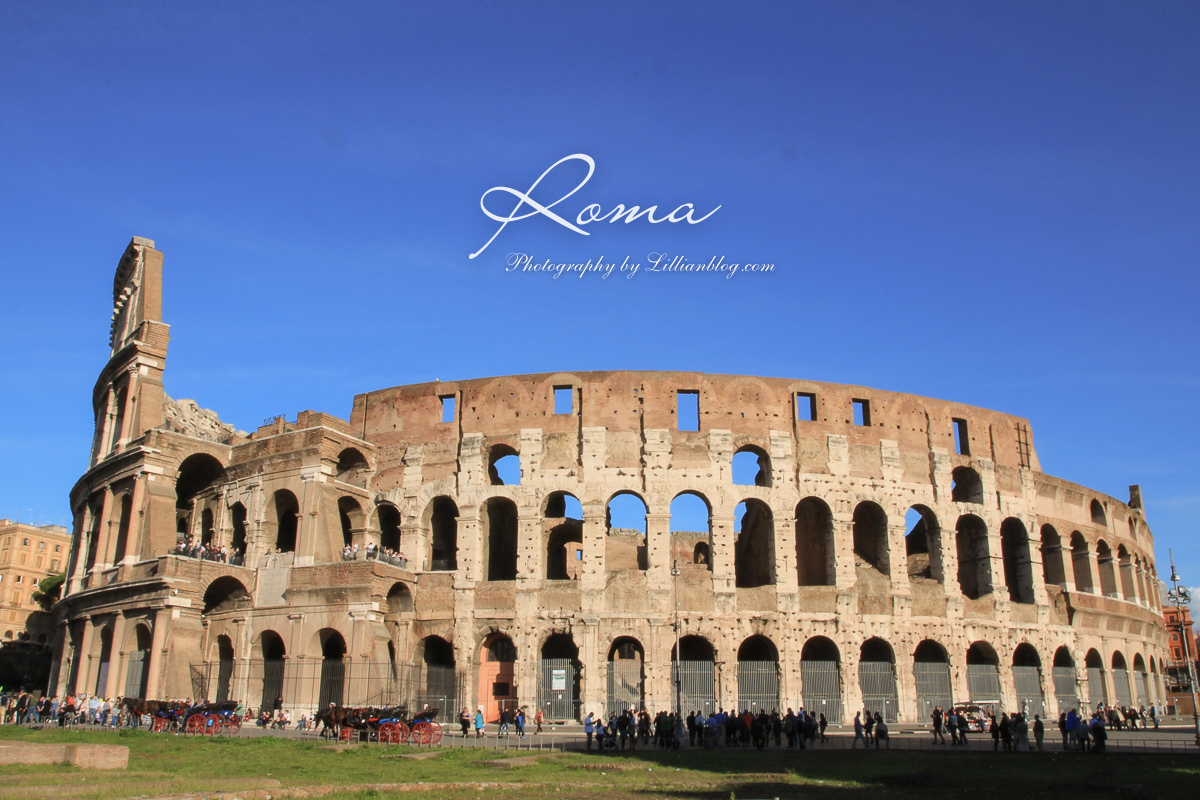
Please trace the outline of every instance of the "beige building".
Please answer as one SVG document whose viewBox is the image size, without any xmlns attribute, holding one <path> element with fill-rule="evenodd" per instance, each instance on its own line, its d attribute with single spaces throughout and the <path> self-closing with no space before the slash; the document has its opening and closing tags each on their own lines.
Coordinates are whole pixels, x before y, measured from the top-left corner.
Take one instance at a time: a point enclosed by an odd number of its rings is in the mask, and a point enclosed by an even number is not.
<svg viewBox="0 0 1200 800">
<path fill-rule="evenodd" d="M 999 412 L 896 392 L 800 380 L 678 372 L 562 372 L 394 387 L 355 396 L 348 420 L 312 411 L 273 419 L 248 435 L 163 390 L 169 327 L 161 321 L 161 252 L 135 237 L 121 259 L 115 279 L 111 356 L 92 393 L 96 422 L 90 465 L 73 489 L 74 539 L 55 674 L 59 689 L 164 698 L 207 696 L 306 711 L 329 703 L 433 703 L 449 708 L 537 706 L 555 719 L 615 708 L 808 708 L 847 721 L 862 707 L 902 721 L 924 720 L 932 706 L 964 701 L 1046 714 L 1099 702 L 1146 703 L 1161 699 L 1167 644 L 1150 530 L 1135 486 L 1126 502 L 1042 472 L 1028 420 Z M 236 562 L 197 558 L 200 546 L 245 554 Z"/>
<path fill-rule="evenodd" d="M 54 630 L 51 618 L 43 613 L 32 597 L 40 581 L 49 576 L 64 570 L 71 550 L 72 536 L 65 527 L 53 525 L 35 526 L 0 518 L 0 641 L 24 640 L 26 633 L 30 642 L 46 644 L 53 640 Z"/>
</svg>

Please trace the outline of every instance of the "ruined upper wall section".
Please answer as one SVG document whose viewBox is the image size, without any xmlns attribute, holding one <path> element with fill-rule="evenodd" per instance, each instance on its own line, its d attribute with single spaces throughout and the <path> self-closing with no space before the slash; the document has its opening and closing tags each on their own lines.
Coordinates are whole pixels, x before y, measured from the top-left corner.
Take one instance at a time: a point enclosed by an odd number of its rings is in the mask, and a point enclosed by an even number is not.
<svg viewBox="0 0 1200 800">
<path fill-rule="evenodd" d="M 114 277 L 113 302 L 110 336 L 110 357 L 115 355 L 127 344 L 137 338 L 143 323 L 148 321 L 160 322 L 162 317 L 162 274 L 163 254 L 155 249 L 153 240 L 134 236 L 121 259 Z"/>
<path fill-rule="evenodd" d="M 163 408 L 164 418 L 162 429 L 192 437 L 222 444 L 232 444 L 236 438 L 246 438 L 247 434 L 238 430 L 233 426 L 222 422 L 214 411 L 202 408 L 193 400 L 187 399 L 175 400 L 165 395 Z"/>
</svg>

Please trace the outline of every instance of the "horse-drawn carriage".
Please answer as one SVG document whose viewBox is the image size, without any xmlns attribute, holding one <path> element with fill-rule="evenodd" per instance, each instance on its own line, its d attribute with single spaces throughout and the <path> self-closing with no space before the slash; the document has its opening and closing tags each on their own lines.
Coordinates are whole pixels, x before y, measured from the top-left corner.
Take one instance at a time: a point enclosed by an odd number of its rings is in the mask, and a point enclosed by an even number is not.
<svg viewBox="0 0 1200 800">
<path fill-rule="evenodd" d="M 237 701 L 229 701 L 191 705 L 185 702 L 171 701 L 143 700 L 138 698 L 125 698 L 122 702 L 123 709 L 130 715 L 139 719 L 143 716 L 150 716 L 150 730 L 155 733 L 168 732 L 183 732 L 199 735 L 236 734 L 241 728 L 242 718 L 236 713 Z"/>
<path fill-rule="evenodd" d="M 442 726 L 434 720 L 439 712 L 438 708 L 427 708 L 410 719 L 407 707 L 380 707 L 346 708 L 334 706 L 316 714 L 316 720 L 322 722 L 325 729 L 333 730 L 341 741 L 372 741 L 388 744 L 434 744 L 440 741 L 443 735 Z"/>
</svg>

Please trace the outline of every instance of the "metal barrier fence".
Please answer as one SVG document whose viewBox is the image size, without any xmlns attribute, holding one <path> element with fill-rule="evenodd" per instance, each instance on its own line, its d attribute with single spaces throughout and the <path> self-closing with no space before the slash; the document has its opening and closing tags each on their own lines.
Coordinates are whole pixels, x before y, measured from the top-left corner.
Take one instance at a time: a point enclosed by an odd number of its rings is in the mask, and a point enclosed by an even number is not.
<svg viewBox="0 0 1200 800">
<path fill-rule="evenodd" d="M 840 674 L 840 664 L 836 661 L 801 660 L 801 668 L 804 708 L 818 714 L 824 713 L 827 721 L 832 724 L 839 724 L 844 721 L 842 693 Z"/>
<path fill-rule="evenodd" d="M 780 706 L 779 689 L 779 666 L 777 661 L 738 661 L 737 666 L 738 692 L 738 708 L 756 713 L 762 711 L 782 710 Z"/>
<path fill-rule="evenodd" d="M 898 719 L 898 699 L 894 664 L 890 662 L 876 661 L 860 661 L 859 666 L 859 678 L 864 708 L 869 712 L 880 712 L 887 723 L 895 723 Z"/>
<path fill-rule="evenodd" d="M 914 662 L 913 668 L 917 698 L 917 719 L 922 720 L 930 718 L 935 708 L 940 706 L 945 712 L 952 708 L 952 695 L 950 665 L 945 662 Z"/>
</svg>

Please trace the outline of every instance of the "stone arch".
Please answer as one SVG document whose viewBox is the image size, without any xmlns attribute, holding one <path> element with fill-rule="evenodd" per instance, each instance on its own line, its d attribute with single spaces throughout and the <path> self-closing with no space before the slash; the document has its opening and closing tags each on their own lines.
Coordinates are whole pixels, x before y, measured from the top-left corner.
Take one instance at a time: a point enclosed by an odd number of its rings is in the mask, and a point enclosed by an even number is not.
<svg viewBox="0 0 1200 800">
<path fill-rule="evenodd" d="M 252 604 L 252 598 L 242 581 L 232 576 L 227 575 L 218 578 L 210 583 L 205 592 L 203 600 L 204 604 L 202 614 L 210 615 L 249 608 Z"/>
<path fill-rule="evenodd" d="M 735 507 L 735 583 L 738 588 L 750 588 L 775 584 L 774 554 L 775 532 L 773 516 L 766 503 L 755 499 L 747 499 L 737 505 L 745 509 L 739 518 Z"/>
<path fill-rule="evenodd" d="M 146 699 L 146 691 L 149 674 L 150 658 L 153 637 L 150 624 L 146 620 L 140 619 L 126 633 L 125 642 L 122 648 L 127 654 L 127 666 L 123 692 L 123 696 Z"/>
<path fill-rule="evenodd" d="M 1041 672 L 1042 666 L 1040 655 L 1032 644 L 1024 642 L 1015 647 L 1012 662 L 1012 671 L 1015 695 L 1019 709 L 1031 721 L 1035 715 L 1045 718 L 1046 712 Z"/>
<path fill-rule="evenodd" d="M 1117 650 L 1113 654 L 1111 660 L 1112 676 L 1115 693 L 1114 704 L 1119 707 L 1126 708 L 1132 704 L 1132 699 L 1128 664 L 1121 651 Z"/>
<path fill-rule="evenodd" d="M 832 511 L 825 501 L 817 497 L 806 497 L 796 506 L 796 551 L 798 584 L 802 586 L 833 586 L 836 580 L 834 529 Z"/>
<path fill-rule="evenodd" d="M 224 702 L 230 699 L 230 689 L 234 666 L 235 651 L 231 637 L 223 634 L 217 637 L 215 644 L 217 669 L 216 686 L 213 698 L 214 702 Z"/>
<path fill-rule="evenodd" d="M 986 525 L 980 517 L 970 514 L 960 516 L 956 525 L 956 548 L 958 560 L 958 581 L 962 594 L 969 599 L 977 599 L 992 592 L 990 557 Z"/>
<path fill-rule="evenodd" d="M 955 502 L 978 504 L 983 504 L 983 485 L 979 473 L 971 467 L 961 466 L 952 470 L 952 477 L 951 498 Z"/>
<path fill-rule="evenodd" d="M 508 498 L 495 496 L 485 500 L 480 511 L 481 547 L 481 563 L 486 570 L 483 576 L 484 581 L 506 581 L 515 580 L 517 576 L 518 544 L 518 511 L 515 503 Z"/>
<path fill-rule="evenodd" d="M 809 638 L 802 647 L 800 664 L 802 699 L 804 708 L 826 715 L 827 722 L 838 724 L 843 720 L 843 688 L 841 682 L 841 672 L 840 651 L 836 644 L 827 637 L 818 635 Z"/>
<path fill-rule="evenodd" d="M 1115 563 L 1115 558 L 1109 545 L 1102 539 L 1096 543 L 1096 556 L 1099 573 L 1101 594 L 1108 597 L 1119 597 L 1117 586 Z"/>
<path fill-rule="evenodd" d="M 378 504 L 375 511 L 377 524 L 380 536 L 379 547 L 397 552 L 401 552 L 402 534 L 401 528 L 402 517 L 398 508 L 390 502 L 383 502 Z"/>
<path fill-rule="evenodd" d="M 641 643 L 636 637 L 624 635 L 614 639 L 608 650 L 608 678 L 606 712 L 609 715 L 622 713 L 627 710 L 636 710 L 644 708 L 645 651 Z"/>
<path fill-rule="evenodd" d="M 488 450 L 488 473 L 490 485 L 520 485 L 522 468 L 519 452 L 512 446 L 502 443 L 497 443 L 490 446 Z M 508 475 L 508 481 L 503 477 Z"/>
<path fill-rule="evenodd" d="M 235 563 L 240 565 L 242 561 L 234 561 L 244 557 L 247 540 L 247 523 L 248 513 L 244 504 L 236 501 L 230 508 L 230 520 L 232 532 L 231 546 L 233 550 L 231 556 L 230 563 Z"/>
<path fill-rule="evenodd" d="M 1107 527 L 1107 517 L 1104 506 L 1098 499 L 1092 499 L 1090 505 L 1090 513 L 1091 521 L 1095 524 L 1103 527 Z"/>
<path fill-rule="evenodd" d="M 678 707 L 682 710 L 702 712 L 706 715 L 716 710 L 715 681 L 715 668 L 716 652 L 710 641 L 704 636 L 692 634 L 681 638 L 677 647 L 673 644 L 671 652 L 672 683 Z"/>
<path fill-rule="evenodd" d="M 1103 658 L 1097 650 L 1093 648 L 1088 650 L 1085 656 L 1085 667 L 1087 674 L 1090 704 L 1094 707 L 1100 703 L 1107 704 L 1108 698 L 1105 674 L 1105 667 Z"/>
<path fill-rule="evenodd" d="M 546 552 L 545 578 L 549 580 L 576 580 L 582 575 L 583 563 L 583 530 L 582 507 L 577 497 L 569 492 L 557 491 L 550 494 L 545 503 L 544 540 Z M 575 501 L 569 504 L 568 499 Z"/>
<path fill-rule="evenodd" d="M 711 549 L 711 505 L 708 499 L 703 493 L 693 490 L 687 490 L 676 494 L 670 505 L 670 520 L 669 527 L 672 545 L 672 563 L 691 563 L 705 566 L 710 572 L 712 568 Z"/>
<path fill-rule="evenodd" d="M 1044 583 L 1048 586 L 1056 586 L 1066 589 L 1066 576 L 1063 558 L 1061 537 L 1052 525 L 1044 524 L 1040 528 L 1041 538 L 1041 547 Z"/>
<path fill-rule="evenodd" d="M 767 635 L 755 634 L 745 639 L 739 647 L 737 654 L 738 708 L 755 714 L 768 710 L 777 711 L 780 705 L 779 690 L 779 656 L 777 647 Z"/>
<path fill-rule="evenodd" d="M 772 470 L 770 456 L 761 448 L 755 445 L 746 444 L 741 447 L 732 455 L 731 472 L 734 485 L 744 485 L 764 487 L 770 487 L 772 483 Z"/>
<path fill-rule="evenodd" d="M 282 553 L 295 552 L 298 546 L 299 528 L 299 503 L 295 495 L 287 489 L 280 489 L 274 493 L 273 500 L 270 505 L 271 521 L 274 525 L 276 530 L 275 549 Z"/>
<path fill-rule="evenodd" d="M 331 628 L 322 628 L 316 635 L 320 645 L 321 664 L 320 685 L 317 705 L 319 709 L 327 708 L 330 704 L 343 705 L 345 698 L 345 660 L 348 652 L 345 638 L 338 630 Z"/>
<path fill-rule="evenodd" d="M 856 506 L 853 513 L 853 542 L 854 552 L 865 564 L 885 576 L 890 576 L 890 568 L 888 546 L 888 522 L 886 514 L 880 505 L 871 501 L 863 501 Z"/>
<path fill-rule="evenodd" d="M 128 548 L 128 542 L 132 518 L 132 496 L 130 492 L 125 492 L 120 495 L 118 502 L 118 527 L 113 558 L 113 563 L 118 564 L 124 559 Z"/>
<path fill-rule="evenodd" d="M 501 710 L 514 710 L 518 695 L 515 683 L 515 664 L 517 657 L 517 652 L 512 640 L 506 633 L 494 632 L 486 637 L 481 644 L 478 674 L 478 688 L 477 695 L 487 721 L 498 721 Z"/>
<path fill-rule="evenodd" d="M 550 719 L 565 719 L 576 720 L 580 719 L 582 665 L 579 659 L 579 648 L 570 632 L 553 632 L 543 642 L 540 649 L 541 660 L 538 687 L 538 705 Z"/>
<path fill-rule="evenodd" d="M 194 453 L 183 460 L 178 467 L 175 481 L 177 532 L 190 533 L 194 502 L 198 496 L 226 479 L 225 468 L 218 459 L 208 453 Z"/>
<path fill-rule="evenodd" d="M 1078 531 L 1074 531 L 1071 536 L 1070 543 L 1072 554 L 1072 567 L 1075 587 L 1077 591 L 1086 592 L 1094 592 L 1094 587 L 1088 543 L 1084 536 Z"/>
<path fill-rule="evenodd" d="M 1126 601 L 1136 602 L 1136 594 L 1132 559 L 1129 552 L 1122 543 L 1118 547 L 1117 556 L 1117 566 L 1120 579 L 1119 583 L 1121 595 Z"/>
<path fill-rule="evenodd" d="M 445 639 L 436 635 L 429 635 L 418 641 L 414 651 L 414 660 L 422 674 L 417 683 L 423 693 L 421 697 L 415 698 L 414 707 L 428 705 L 441 710 L 443 720 L 452 717 L 455 708 L 460 706 L 456 660 L 453 645 Z"/>
<path fill-rule="evenodd" d="M 343 496 L 338 498 L 338 507 L 343 546 L 349 546 L 353 544 L 355 535 L 364 528 L 364 514 L 360 503 L 355 497 Z"/>
<path fill-rule="evenodd" d="M 622 490 L 613 494 L 605 504 L 606 515 L 605 564 L 609 570 L 630 569 L 648 570 L 647 523 L 648 505 L 641 495 L 631 490 Z"/>
<path fill-rule="evenodd" d="M 887 641 L 879 637 L 873 637 L 863 642 L 860 648 L 859 667 L 859 680 L 864 712 L 873 714 L 880 713 L 887 722 L 896 722 L 898 718 L 898 701 L 894 650 Z"/>
<path fill-rule="evenodd" d="M 396 582 L 390 588 L 386 598 L 387 613 L 394 614 L 411 613 L 414 609 L 414 603 L 412 593 L 408 585 L 403 582 Z"/>
<path fill-rule="evenodd" d="M 263 669 L 260 702 L 260 710 L 271 709 L 283 701 L 287 652 L 283 638 L 276 631 L 268 629 L 263 631 L 259 638 L 259 647 L 263 663 Z"/>
<path fill-rule="evenodd" d="M 459 510 L 454 500 L 447 496 L 436 496 L 426 506 L 424 514 L 425 527 L 429 532 L 430 549 L 429 554 L 429 570 L 434 571 L 457 571 L 458 533 L 457 521 L 459 514 Z"/>
<path fill-rule="evenodd" d="M 943 582 L 943 569 L 941 555 L 941 533 L 937 518 L 933 511 L 926 506 L 918 504 L 911 507 L 906 515 L 906 528 L 905 541 L 907 565 L 907 574 L 912 578 L 924 578 Z"/>
<path fill-rule="evenodd" d="M 366 488 L 368 478 L 371 471 L 367 459 L 361 451 L 353 447 L 348 447 L 339 452 L 336 468 L 336 481 L 362 488 Z"/>
<path fill-rule="evenodd" d="M 976 641 L 969 646 L 966 656 L 969 695 L 972 702 L 993 712 L 999 711 L 1002 706 L 1002 695 L 999 674 L 999 657 L 992 645 L 985 641 Z"/>
<path fill-rule="evenodd" d="M 953 706 L 953 698 L 950 659 L 946 648 L 933 639 L 924 639 L 918 644 L 913 653 L 913 671 L 916 689 L 917 709 L 917 719 L 922 720 L 929 718 L 937 707 L 948 712 Z"/>
<path fill-rule="evenodd" d="M 1014 517 L 1008 517 L 1001 523 L 1001 548 L 1005 579 L 1009 594 L 1009 598 L 1013 603 L 1031 604 L 1035 602 L 1033 577 L 1028 534 L 1024 523 Z"/>
</svg>

